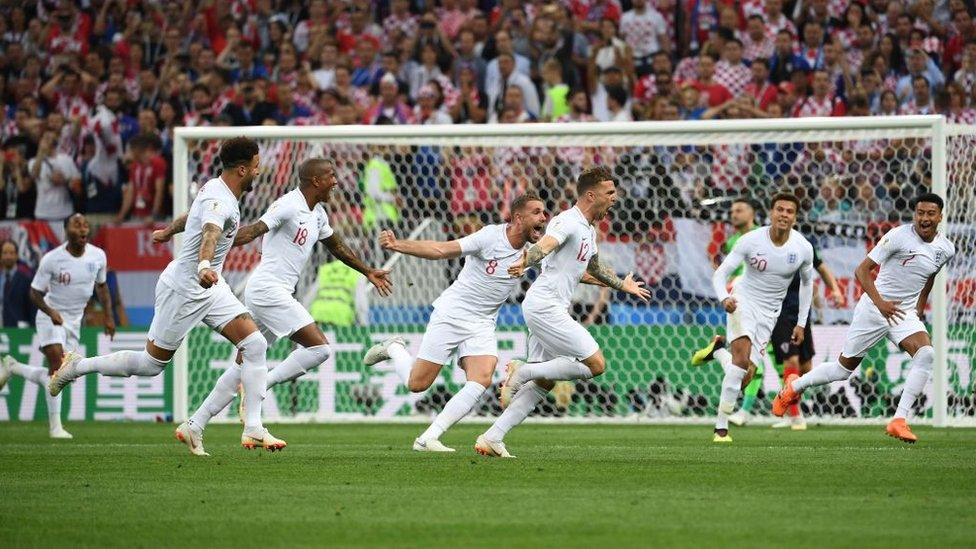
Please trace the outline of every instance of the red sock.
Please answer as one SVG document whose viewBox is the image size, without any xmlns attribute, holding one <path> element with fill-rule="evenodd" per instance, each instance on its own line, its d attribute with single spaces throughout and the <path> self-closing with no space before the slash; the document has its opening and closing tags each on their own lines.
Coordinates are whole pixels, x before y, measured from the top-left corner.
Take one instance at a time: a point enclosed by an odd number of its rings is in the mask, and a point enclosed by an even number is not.
<svg viewBox="0 0 976 549">
<path fill-rule="evenodd" d="M 784 383 L 787 378 L 791 375 L 795 374 L 800 376 L 800 372 L 798 368 L 794 366 L 785 366 L 783 375 Z M 799 404 L 791 405 L 787 410 L 787 415 L 790 417 L 796 417 L 800 415 Z"/>
</svg>

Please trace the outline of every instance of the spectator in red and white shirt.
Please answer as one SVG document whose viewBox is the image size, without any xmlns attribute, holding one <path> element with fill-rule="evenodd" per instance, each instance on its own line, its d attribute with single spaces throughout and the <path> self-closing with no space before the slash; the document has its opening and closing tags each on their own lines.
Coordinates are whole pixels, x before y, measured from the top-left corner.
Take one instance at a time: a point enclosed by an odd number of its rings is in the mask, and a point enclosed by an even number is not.
<svg viewBox="0 0 976 549">
<path fill-rule="evenodd" d="M 427 125 L 439 125 L 454 124 L 450 115 L 438 108 L 437 103 L 438 97 L 437 93 L 432 85 L 428 84 L 421 88 L 418 95 L 417 102 L 413 112 L 414 119 L 418 124 Z"/>
<path fill-rule="evenodd" d="M 81 75 L 76 71 L 66 66 L 61 66 L 53 77 L 40 89 L 40 93 L 49 105 L 69 119 L 74 119 L 86 116 L 91 108 L 91 96 L 83 92 Z"/>
<path fill-rule="evenodd" d="M 212 125 L 216 113 L 213 112 L 213 102 L 210 90 L 206 85 L 199 83 L 192 86 L 190 101 L 190 109 L 184 116 L 183 125 L 188 126 L 203 126 Z"/>
<path fill-rule="evenodd" d="M 904 104 L 899 111 L 899 114 L 908 115 L 919 114 L 917 115 L 932 114 L 936 114 L 931 93 L 931 86 L 927 78 L 923 75 L 915 75 L 912 79 L 913 97 Z"/>
<path fill-rule="evenodd" d="M 649 73 L 651 69 L 651 55 L 659 51 L 667 52 L 671 50 L 671 46 L 665 21 L 661 14 L 655 9 L 647 5 L 647 0 L 633 0 L 633 8 L 621 15 L 619 33 L 632 50 L 637 75 L 642 76 Z"/>
<path fill-rule="evenodd" d="M 151 135 L 136 135 L 129 143 L 132 160 L 129 166 L 128 181 L 123 188 L 123 199 L 122 206 L 116 217 L 116 222 L 120 223 L 128 219 L 138 220 L 149 222 L 160 217 L 162 212 L 167 164 L 159 153 L 160 145 L 158 137 Z"/>
<path fill-rule="evenodd" d="M 764 18 L 766 23 L 767 34 L 774 36 L 781 31 L 785 30 L 789 31 L 791 35 L 797 36 L 797 29 L 793 22 L 782 13 L 783 0 L 765 0 Z"/>
<path fill-rule="evenodd" d="M 414 117 L 410 108 L 400 100 L 398 83 L 394 75 L 387 73 L 379 81 L 380 94 L 370 109 L 364 114 L 363 124 L 375 125 L 380 124 L 414 124 Z"/>
<path fill-rule="evenodd" d="M 803 99 L 794 107 L 793 117 L 815 117 L 844 116 L 847 110 L 843 101 L 830 92 L 831 80 L 829 73 L 824 70 L 817 70 L 813 72 L 812 87 L 812 94 Z"/>
<path fill-rule="evenodd" d="M 976 42 L 970 42 L 965 46 L 961 60 L 961 68 L 954 74 L 953 81 L 960 84 L 966 90 L 966 97 L 972 97 L 976 91 Z"/>
<path fill-rule="evenodd" d="M 946 86 L 945 93 L 946 106 L 944 114 L 948 122 L 952 123 L 967 124 L 971 125 L 976 124 L 976 109 L 971 108 L 966 106 L 966 102 L 967 96 L 964 88 L 958 82 L 951 82 Z"/>
<path fill-rule="evenodd" d="M 715 81 L 724 86 L 734 96 L 739 96 L 751 79 L 751 73 L 749 67 L 742 62 L 743 46 L 738 39 L 734 38 L 727 41 L 723 49 L 722 59 L 715 64 Z"/>
<path fill-rule="evenodd" d="M 864 24 L 856 30 L 856 38 L 852 47 L 846 50 L 847 62 L 852 73 L 856 73 L 860 71 L 866 61 L 874 51 L 877 40 L 874 30 L 869 24 Z"/>
<path fill-rule="evenodd" d="M 740 39 L 743 45 L 743 59 L 751 64 L 758 57 L 768 58 L 773 55 L 774 47 L 774 38 L 775 34 L 769 34 L 766 29 L 762 15 L 755 14 L 748 17 L 746 27 L 746 31 L 740 34 Z"/>
<path fill-rule="evenodd" d="M 948 40 L 945 48 L 943 60 L 943 69 L 949 74 L 961 66 L 962 62 L 963 52 L 967 45 L 976 39 L 976 25 L 974 25 L 973 18 L 967 9 L 957 9 L 953 15 L 953 21 L 956 33 Z"/>
<path fill-rule="evenodd" d="M 300 53 L 305 53 L 309 48 L 310 42 L 315 35 L 326 32 L 328 28 L 327 5 L 325 0 L 311 0 L 308 5 L 309 15 L 308 19 L 300 21 L 295 27 L 292 40 L 295 47 Z"/>
<path fill-rule="evenodd" d="M 387 35 L 395 40 L 401 37 L 412 37 L 416 36 L 419 22 L 417 17 L 409 12 L 410 0 L 392 0 L 390 4 L 392 13 L 383 20 L 383 27 L 384 31 Z"/>
<path fill-rule="evenodd" d="M 775 102 L 777 97 L 777 91 L 776 86 L 769 81 L 769 77 L 768 60 L 761 57 L 754 60 L 750 68 L 751 76 L 751 80 L 744 89 L 744 95 L 753 99 L 753 104 L 765 112 L 771 103 Z"/>
<path fill-rule="evenodd" d="M 74 1 L 61 1 L 53 13 L 53 17 L 47 32 L 46 52 L 49 62 L 49 67 L 56 67 L 60 64 L 87 54 L 89 46 L 92 27 L 91 17 L 87 14 L 76 9 Z"/>
<path fill-rule="evenodd" d="M 710 55 L 701 55 L 698 59 L 698 79 L 690 83 L 702 94 L 700 100 L 703 106 L 712 107 L 716 107 L 733 98 L 731 92 L 714 78 L 715 74 L 716 62 L 715 58 Z"/>
</svg>

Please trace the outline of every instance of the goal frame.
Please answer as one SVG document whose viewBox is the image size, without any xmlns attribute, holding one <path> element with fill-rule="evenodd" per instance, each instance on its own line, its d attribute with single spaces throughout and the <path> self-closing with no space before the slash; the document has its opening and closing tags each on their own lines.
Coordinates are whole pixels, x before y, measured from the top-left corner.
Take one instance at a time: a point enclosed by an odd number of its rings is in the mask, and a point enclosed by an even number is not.
<svg viewBox="0 0 976 549">
<path fill-rule="evenodd" d="M 792 119 L 752 119 L 705 121 L 570 123 L 503 124 L 498 125 L 318 126 L 177 127 L 174 131 L 173 161 L 174 169 L 173 216 L 186 212 L 190 188 L 188 176 L 189 154 L 187 142 L 204 139 L 223 139 L 241 136 L 275 139 L 320 139 L 338 142 L 372 142 L 422 140 L 427 143 L 458 138 L 482 138 L 485 145 L 504 144 L 507 138 L 532 138 L 537 141 L 564 140 L 568 136 L 583 138 L 599 138 L 617 145 L 616 137 L 627 136 L 621 144 L 652 145 L 681 143 L 680 136 L 694 136 L 706 133 L 718 136 L 727 135 L 733 140 L 735 134 L 773 132 L 808 132 L 811 138 L 822 132 L 821 139 L 806 139 L 806 141 L 830 141 L 828 133 L 847 130 L 870 131 L 883 138 L 887 131 L 907 130 L 924 133 L 931 140 L 932 170 L 932 191 L 946 197 L 947 183 L 947 142 L 949 135 L 976 135 L 976 128 L 958 124 L 949 124 L 942 115 L 915 115 L 910 116 L 860 117 L 819 117 Z M 935 358 L 932 381 L 934 402 L 931 421 L 919 417 L 919 423 L 930 423 L 937 427 L 951 426 L 948 414 L 948 360 L 947 275 L 944 269 L 937 276 L 930 298 L 932 309 L 932 336 Z M 173 357 L 173 409 L 175 422 L 188 418 L 188 399 L 189 383 L 187 346 L 182 344 Z M 634 423 L 628 418 L 587 418 L 577 421 Z M 844 423 L 878 423 L 873 420 L 852 418 Z M 174 251 L 182 244 L 182 234 L 173 238 Z M 645 419 L 639 423 L 654 423 L 654 419 Z"/>
</svg>

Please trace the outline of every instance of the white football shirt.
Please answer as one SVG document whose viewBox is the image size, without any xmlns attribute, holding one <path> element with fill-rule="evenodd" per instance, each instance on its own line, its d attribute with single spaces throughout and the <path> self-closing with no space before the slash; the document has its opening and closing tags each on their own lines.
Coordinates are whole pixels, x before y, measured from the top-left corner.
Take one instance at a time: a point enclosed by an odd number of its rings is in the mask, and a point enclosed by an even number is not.
<svg viewBox="0 0 976 549">
<path fill-rule="evenodd" d="M 46 293 L 44 300 L 50 307 L 56 310 L 64 317 L 79 318 L 92 295 L 95 284 L 106 283 L 107 260 L 103 250 L 88 243 L 82 256 L 76 257 L 67 251 L 67 244 L 62 244 L 42 257 L 31 285 L 35 290 Z"/>
<path fill-rule="evenodd" d="M 886 300 L 901 301 L 900 308 L 905 309 L 914 308 L 918 298 L 929 277 L 938 272 L 955 254 L 954 244 L 939 232 L 931 242 L 924 242 L 915 230 L 913 224 L 905 224 L 890 230 L 868 254 L 870 259 L 881 266 L 875 282 L 878 291 Z"/>
<path fill-rule="evenodd" d="M 178 293 L 192 299 L 203 299 L 210 295 L 213 287 L 206 289 L 200 286 L 197 268 L 199 261 L 199 252 L 202 239 L 202 228 L 204 224 L 211 224 L 220 227 L 222 232 L 218 238 L 210 268 L 220 275 L 225 258 L 232 245 L 239 226 L 240 214 L 238 200 L 221 178 L 217 177 L 209 180 L 201 187 L 190 208 L 185 227 L 184 237 L 179 252 L 162 273 L 159 279 Z"/>
<path fill-rule="evenodd" d="M 248 281 L 248 286 L 256 288 L 269 287 L 281 288 L 293 293 L 301 275 L 312 253 L 316 242 L 331 237 L 334 231 L 329 224 L 327 213 L 321 204 L 316 204 L 313 209 L 309 209 L 307 200 L 300 190 L 295 189 L 275 200 L 260 219 L 269 229 L 262 239 L 262 254 L 260 262 Z"/>
<path fill-rule="evenodd" d="M 474 318 L 494 320 L 500 307 L 508 298 L 519 284 L 520 279 L 511 277 L 507 272 L 509 267 L 520 259 L 522 250 L 513 248 L 506 232 L 507 224 L 495 224 L 486 226 L 472 234 L 459 239 L 465 264 L 455 281 L 434 301 L 433 305 L 439 313 L 453 318 L 464 319 Z"/>
<path fill-rule="evenodd" d="M 587 220 L 577 206 L 575 206 L 556 215 L 547 226 L 546 235 L 553 237 L 561 245 L 543 259 L 541 273 L 526 294 L 526 299 L 539 299 L 566 308 L 570 306 L 572 296 L 578 283 L 582 277 L 591 258 L 597 254 L 596 235 L 595 229 Z"/>
<path fill-rule="evenodd" d="M 730 295 L 726 288 L 728 275 L 745 262 L 745 270 L 734 286 L 733 293 L 738 301 L 775 317 L 779 315 L 782 303 L 795 274 L 799 271 L 801 278 L 799 325 L 805 325 L 809 308 L 809 290 L 805 296 L 802 284 L 811 282 L 813 273 L 813 247 L 798 231 L 791 230 L 789 238 L 782 246 L 775 246 L 769 236 L 770 226 L 764 226 L 742 235 L 714 274 L 711 282 L 720 302 Z"/>
</svg>

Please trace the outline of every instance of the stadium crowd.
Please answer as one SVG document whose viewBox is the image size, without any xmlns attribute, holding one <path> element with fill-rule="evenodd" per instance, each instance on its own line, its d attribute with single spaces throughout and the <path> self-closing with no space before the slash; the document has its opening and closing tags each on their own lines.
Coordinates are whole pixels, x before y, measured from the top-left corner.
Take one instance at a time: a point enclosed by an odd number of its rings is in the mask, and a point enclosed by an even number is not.
<svg viewBox="0 0 976 549">
<path fill-rule="evenodd" d="M 976 30 L 972 0 L 745 0 L 535 0 L 311 0 L 199 0 L 40 0 L 0 4 L 0 144 L 0 211 L 5 219 L 38 219 L 56 226 L 75 210 L 92 215 L 98 224 L 167 219 L 171 205 L 173 128 L 182 125 L 486 124 L 549 121 L 697 120 L 752 117 L 858 116 L 940 112 L 955 122 L 976 122 Z M 925 148 L 909 141 L 877 144 L 863 150 L 819 149 L 815 146 L 715 147 L 689 155 L 685 149 L 607 155 L 618 163 L 632 199 L 657 199 L 670 208 L 709 195 L 738 193 L 753 184 L 779 184 L 786 175 L 805 181 L 814 218 L 862 221 L 866 211 L 889 212 L 895 199 L 927 184 Z M 452 197 L 450 211 L 495 207 L 509 190 L 488 179 L 524 161 L 544 167 L 580 166 L 592 151 L 567 150 L 537 162 L 530 150 L 501 151 L 456 157 L 443 150 L 431 156 L 412 151 L 409 166 L 392 171 L 415 174 L 421 161 L 446 165 L 446 173 L 476 173 L 486 177 L 461 177 L 462 193 L 456 192 L 456 176 L 436 182 Z M 359 179 L 371 158 L 365 152 L 349 170 Z M 553 170 L 525 168 L 525 179 L 549 177 Z M 837 176 L 824 181 L 817 170 Z M 471 194 L 481 206 L 464 203 Z M 516 181 L 515 190 L 534 182 Z"/>
</svg>

